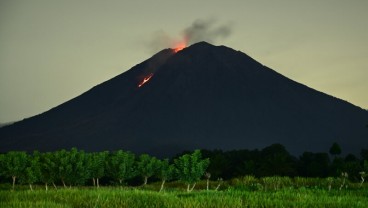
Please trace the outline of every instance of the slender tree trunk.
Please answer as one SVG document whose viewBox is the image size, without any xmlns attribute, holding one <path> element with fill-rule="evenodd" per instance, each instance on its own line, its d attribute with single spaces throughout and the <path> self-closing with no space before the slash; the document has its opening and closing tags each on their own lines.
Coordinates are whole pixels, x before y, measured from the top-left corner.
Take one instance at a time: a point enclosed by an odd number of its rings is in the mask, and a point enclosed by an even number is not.
<svg viewBox="0 0 368 208">
<path fill-rule="evenodd" d="M 119 179 L 120 186 L 121 185 L 122 185 L 123 180 L 121 179 Z"/>
<path fill-rule="evenodd" d="M 215 191 L 218 191 L 219 187 L 220 187 L 221 183 L 219 183 L 216 188 Z"/>
<path fill-rule="evenodd" d="M 48 183 L 45 183 L 45 189 L 47 193 L 48 190 Z"/>
<path fill-rule="evenodd" d="M 361 188 L 364 182 L 364 178 L 365 177 L 361 176 L 361 181 L 360 186 Z"/>
<path fill-rule="evenodd" d="M 29 184 L 31 192 L 32 190 L 33 192 L 33 189 L 32 184 Z"/>
<path fill-rule="evenodd" d="M 15 187 L 16 177 L 16 176 L 12 176 L 12 182 L 13 180 L 12 185 L 12 189 L 13 191 Z"/>
<path fill-rule="evenodd" d="M 99 188 L 99 178 L 96 179 L 97 184 L 97 188 Z"/>
<path fill-rule="evenodd" d="M 147 176 L 144 176 L 144 182 L 143 186 L 145 186 L 147 184 L 148 178 Z"/>
<path fill-rule="evenodd" d="M 195 182 L 190 190 L 190 192 L 192 192 L 196 185 L 196 184 Z"/>
<path fill-rule="evenodd" d="M 68 188 L 67 187 L 63 179 L 61 180 L 64 187 L 64 188 Z"/>
<path fill-rule="evenodd" d="M 209 189 L 209 179 L 207 179 L 207 192 Z"/>
<path fill-rule="evenodd" d="M 342 190 L 343 186 L 344 188 L 345 182 L 345 178 L 343 178 L 343 183 L 341 185 L 339 190 Z"/>
<path fill-rule="evenodd" d="M 56 190 L 57 190 L 57 187 L 55 183 L 53 181 L 52 183 L 53 185 Z"/>
<path fill-rule="evenodd" d="M 165 179 L 163 179 L 161 185 L 159 192 L 161 192 L 163 190 L 165 182 Z"/>
<path fill-rule="evenodd" d="M 95 178 L 92 178 L 93 182 L 93 185 L 95 188 L 96 184 Z"/>
<path fill-rule="evenodd" d="M 190 192 L 190 184 L 188 182 L 187 187 L 187 192 Z"/>
</svg>

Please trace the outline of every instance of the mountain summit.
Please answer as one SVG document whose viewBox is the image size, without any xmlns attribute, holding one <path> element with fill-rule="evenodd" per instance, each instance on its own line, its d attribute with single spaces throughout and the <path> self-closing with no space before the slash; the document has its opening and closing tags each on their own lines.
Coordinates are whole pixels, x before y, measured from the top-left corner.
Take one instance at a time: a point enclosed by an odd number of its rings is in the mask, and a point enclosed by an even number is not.
<svg viewBox="0 0 368 208">
<path fill-rule="evenodd" d="M 0 129 L 0 151 L 19 150 L 31 150 L 50 151 L 63 148 L 77 147 L 89 151 L 124 149 L 139 153 L 147 153 L 160 156 L 168 156 L 184 150 L 199 148 L 228 150 L 261 148 L 276 143 L 281 143 L 294 154 L 299 154 L 303 151 L 327 151 L 333 142 L 338 142 L 345 153 L 356 153 L 362 148 L 368 148 L 368 129 L 364 128 L 368 120 L 368 112 L 347 102 L 322 93 L 289 79 L 256 61 L 243 53 L 224 46 L 214 46 L 205 42 L 199 42 L 177 52 L 173 49 L 165 49 L 127 71 L 95 87 L 81 95 L 46 112 Z"/>
</svg>

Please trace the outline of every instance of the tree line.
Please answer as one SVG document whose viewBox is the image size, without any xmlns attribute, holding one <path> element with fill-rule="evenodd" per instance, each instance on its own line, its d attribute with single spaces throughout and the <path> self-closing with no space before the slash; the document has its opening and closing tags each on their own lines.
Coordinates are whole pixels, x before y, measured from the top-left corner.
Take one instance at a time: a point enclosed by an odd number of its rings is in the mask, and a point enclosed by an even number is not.
<svg viewBox="0 0 368 208">
<path fill-rule="evenodd" d="M 321 152 L 317 153 L 305 152 L 298 157 L 291 155 L 282 144 L 274 144 L 259 150 L 234 150 L 230 151 L 214 150 L 196 150 L 179 154 L 171 159 L 161 159 L 145 154 L 137 156 L 129 151 L 101 152 L 95 152 L 89 153 L 73 148 L 69 150 L 41 153 L 36 151 L 31 154 L 19 151 L 14 151 L 4 154 L 0 154 L 0 181 L 11 181 L 14 189 L 15 183 L 28 184 L 32 190 L 32 184 L 44 184 L 46 191 L 50 185 L 56 187 L 60 185 L 67 187 L 78 185 L 92 185 L 99 188 L 101 179 L 107 184 L 123 185 L 133 181 L 146 185 L 149 179 L 161 180 L 161 191 L 166 181 L 173 180 L 179 180 L 187 185 L 187 191 L 192 191 L 196 183 L 203 177 L 209 182 L 210 178 L 217 180 L 224 180 L 251 175 L 258 178 L 271 176 L 308 177 L 316 177 L 320 178 L 344 176 L 354 181 L 362 181 L 368 171 L 368 149 L 362 149 L 359 157 L 352 154 L 341 156 L 342 151 L 338 143 L 333 143 L 328 153 Z"/>
<path fill-rule="evenodd" d="M 211 173 L 213 178 L 219 178 L 228 179 L 240 177 L 247 175 L 252 175 L 256 177 L 279 176 L 286 176 L 293 177 L 297 176 L 304 177 L 317 177 L 321 178 L 332 177 L 340 177 L 342 173 L 347 174 L 349 179 L 353 181 L 360 181 L 363 174 L 368 173 L 368 149 L 362 149 L 359 157 L 349 153 L 342 157 L 342 149 L 338 143 L 333 143 L 328 152 L 304 152 L 298 157 L 291 155 L 282 144 L 274 144 L 259 150 L 234 150 L 230 151 L 214 150 L 202 150 L 203 156 L 210 159 L 211 162 L 207 170 Z"/>
<path fill-rule="evenodd" d="M 161 160 L 144 153 L 138 157 L 134 154 L 128 151 L 119 150 L 114 152 L 107 152 L 109 151 L 88 153 L 73 147 L 71 150 L 61 150 L 53 152 L 40 153 L 36 151 L 31 154 L 20 151 L 13 151 L 0 155 L 0 176 L 7 180 L 11 180 L 13 191 L 16 182 L 23 184 L 28 184 L 31 190 L 33 190 L 32 185 L 37 183 L 39 184 L 43 183 L 47 192 L 49 186 L 51 185 L 57 188 L 56 184 L 60 184 L 65 187 L 69 187 L 77 185 L 86 185 L 89 180 L 95 187 L 99 187 L 101 178 L 108 178 L 112 184 L 124 185 L 126 181 L 136 177 L 142 178 L 143 182 L 143 186 L 147 184 L 149 178 L 154 177 L 162 181 L 160 191 L 164 188 L 164 185 L 167 180 L 180 180 L 187 185 L 187 191 L 193 190 L 197 181 L 203 176 L 209 164 L 209 159 L 203 159 L 200 150 L 195 150 L 194 152 L 182 155 L 176 158 L 170 162 L 168 158 Z"/>
</svg>

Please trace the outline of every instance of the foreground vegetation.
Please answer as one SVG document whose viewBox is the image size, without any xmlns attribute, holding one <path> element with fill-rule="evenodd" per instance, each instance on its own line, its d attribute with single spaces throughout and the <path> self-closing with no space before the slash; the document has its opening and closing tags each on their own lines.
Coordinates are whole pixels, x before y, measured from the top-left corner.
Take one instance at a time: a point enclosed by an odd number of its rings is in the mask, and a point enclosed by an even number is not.
<svg viewBox="0 0 368 208">
<path fill-rule="evenodd" d="M 100 179 L 105 178 L 103 185 L 124 184 L 141 183 L 146 184 L 154 178 L 161 180 L 163 185 L 166 181 L 175 180 L 185 181 L 192 188 L 195 183 L 204 176 L 213 180 L 221 179 L 228 180 L 246 175 L 253 175 L 258 178 L 271 176 L 308 177 L 316 178 L 339 177 L 344 173 L 349 180 L 356 182 L 363 182 L 368 172 L 368 149 L 362 149 L 359 157 L 349 153 L 344 157 L 340 155 L 342 151 L 338 144 L 334 143 L 328 153 L 319 153 L 305 152 L 297 158 L 289 153 L 282 144 L 273 144 L 261 150 L 234 150 L 230 151 L 212 150 L 205 150 L 182 153 L 173 158 L 161 160 L 146 154 L 138 155 L 127 151 L 101 152 L 87 152 L 73 148 L 69 150 L 63 150 L 41 153 L 36 151 L 31 153 L 16 151 L 0 154 L 0 183 L 13 181 L 13 184 L 29 184 L 31 189 L 33 184 L 45 184 L 45 188 L 61 183 L 65 186 L 86 185 L 100 186 Z"/>
<path fill-rule="evenodd" d="M 192 191 L 205 172 L 209 164 L 209 159 L 202 159 L 200 150 L 196 150 L 190 154 L 184 154 L 176 159 L 170 164 L 168 159 L 160 160 L 145 154 L 140 155 L 138 159 L 133 153 L 120 150 L 112 153 L 106 152 L 86 153 L 73 148 L 69 151 L 65 150 L 43 153 L 35 152 L 29 155 L 24 152 L 12 151 L 0 156 L 0 177 L 8 178 L 12 180 L 12 188 L 14 191 L 17 180 L 22 184 L 28 184 L 30 189 L 33 190 L 33 184 L 45 184 L 46 192 L 52 184 L 55 188 L 57 183 L 62 184 L 64 188 L 69 187 L 87 184 L 87 181 L 93 180 L 93 186 L 100 187 L 99 182 L 101 178 L 108 180 L 110 184 L 120 185 L 125 185 L 128 180 L 133 180 L 137 178 L 142 178 L 144 187 L 148 182 L 148 178 L 153 177 L 162 181 L 160 191 L 163 190 L 165 182 L 174 179 L 186 183 L 188 192 Z M 208 180 L 211 175 L 207 172 Z"/>
<path fill-rule="evenodd" d="M 211 190 L 206 191 L 206 181 L 201 181 L 193 192 L 187 192 L 182 189 L 183 184 L 174 182 L 168 183 L 166 191 L 159 192 L 160 184 L 156 183 L 143 187 L 110 187 L 90 188 L 82 187 L 51 189 L 45 192 L 44 187 L 36 186 L 34 191 L 30 191 L 27 187 L 18 186 L 16 191 L 10 191 L 12 185 L 3 186 L 0 192 L 0 207 L 59 207 L 127 207 L 131 208 L 138 207 L 157 207 L 161 208 L 166 207 L 232 207 L 339 207 L 368 207 L 368 187 L 362 187 L 358 184 L 352 184 L 340 190 L 338 182 L 330 190 L 326 184 L 322 183 L 318 186 L 314 186 L 318 181 L 323 183 L 322 179 L 297 179 L 307 183 L 304 187 L 301 182 L 299 185 L 289 185 L 284 181 L 294 182 L 294 179 L 288 178 L 273 178 L 274 181 L 280 180 L 284 182 L 276 183 L 272 182 L 262 183 L 262 181 L 267 181 L 267 179 L 251 179 L 257 181 L 254 185 L 249 179 L 249 176 L 244 178 L 236 179 L 224 183 L 221 190 L 214 191 L 215 183 L 210 184 Z M 311 186 L 307 186 L 310 181 Z"/>
<path fill-rule="evenodd" d="M 368 170 L 368 150 L 362 149 L 360 158 L 350 154 L 344 158 L 339 156 L 341 150 L 338 144 L 333 144 L 330 150 L 332 161 L 327 153 L 313 153 L 305 152 L 298 158 L 291 156 L 281 144 L 275 144 L 260 150 L 237 150 L 225 152 L 218 150 L 196 150 L 192 152 L 186 152 L 171 159 L 160 159 L 144 154 L 137 156 L 129 151 L 101 152 L 88 153 L 74 148 L 69 150 L 41 153 L 37 151 L 31 154 L 19 151 L 0 154 L 0 207 L 331 207 L 368 207 L 368 187 L 365 182 Z"/>
</svg>

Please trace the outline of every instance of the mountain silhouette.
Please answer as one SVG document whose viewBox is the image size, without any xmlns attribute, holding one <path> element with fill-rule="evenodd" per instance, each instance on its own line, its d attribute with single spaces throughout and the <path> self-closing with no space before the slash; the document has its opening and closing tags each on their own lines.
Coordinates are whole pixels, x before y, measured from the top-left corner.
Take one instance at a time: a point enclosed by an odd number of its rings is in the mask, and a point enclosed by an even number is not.
<svg viewBox="0 0 368 208">
<path fill-rule="evenodd" d="M 223 46 L 215 46 L 202 41 L 177 52 L 173 49 L 162 50 L 149 59 L 135 66 L 129 70 L 95 87 L 81 95 L 46 112 L 0 129 L 0 151 L 19 150 L 31 151 L 35 150 L 46 151 L 75 147 L 89 151 L 113 150 L 120 149 L 160 156 L 168 156 L 182 151 L 199 148 L 228 150 L 262 148 L 274 143 L 283 144 L 292 154 L 299 154 L 305 151 L 320 151 L 327 152 L 333 142 L 338 142 L 345 153 L 356 153 L 362 148 L 368 148 L 368 130 L 365 126 L 368 120 L 368 112 L 347 102 L 315 90 L 292 80 L 259 63 L 242 52 Z"/>
</svg>

